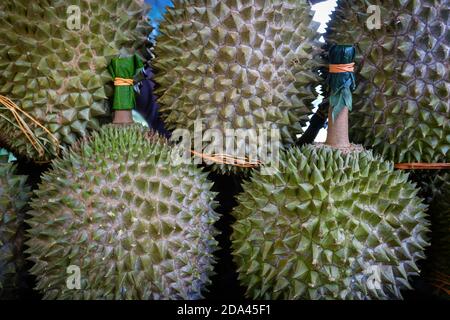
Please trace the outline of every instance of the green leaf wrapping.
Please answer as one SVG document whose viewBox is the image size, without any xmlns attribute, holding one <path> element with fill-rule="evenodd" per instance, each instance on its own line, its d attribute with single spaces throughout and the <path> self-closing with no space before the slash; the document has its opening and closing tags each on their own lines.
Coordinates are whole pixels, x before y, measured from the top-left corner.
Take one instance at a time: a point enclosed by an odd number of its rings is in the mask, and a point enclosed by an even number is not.
<svg viewBox="0 0 450 320">
<path fill-rule="evenodd" d="M 113 78 L 133 79 L 137 72 L 144 67 L 143 63 L 140 58 L 136 54 L 134 56 L 122 58 L 113 58 L 108 68 Z M 134 109 L 136 104 L 134 91 L 132 85 L 128 86 L 115 86 L 113 108 L 115 110 L 130 110 Z"/>
<path fill-rule="evenodd" d="M 353 72 L 343 72 L 341 73 L 329 73 L 327 81 L 330 94 L 330 104 L 333 109 L 332 113 L 333 122 L 345 106 L 351 111 L 352 109 L 352 93 L 356 88 L 356 80 Z M 355 48 L 350 45 L 333 45 L 329 51 L 329 64 L 348 64 L 354 62 L 355 58 Z"/>
</svg>

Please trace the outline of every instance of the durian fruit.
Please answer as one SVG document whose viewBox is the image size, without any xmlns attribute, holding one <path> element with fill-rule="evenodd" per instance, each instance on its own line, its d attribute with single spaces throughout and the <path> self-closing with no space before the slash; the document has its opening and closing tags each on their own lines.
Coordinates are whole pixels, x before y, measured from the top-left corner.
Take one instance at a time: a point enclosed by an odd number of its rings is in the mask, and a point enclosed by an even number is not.
<svg viewBox="0 0 450 320">
<path fill-rule="evenodd" d="M 202 291 L 210 282 L 209 277 L 212 273 L 214 260 L 213 253 L 218 246 L 214 237 L 217 232 L 213 225 L 219 218 L 213 209 L 216 205 L 210 183 L 200 169 L 193 165 L 178 165 L 170 160 L 174 149 L 162 138 L 140 125 L 120 126 L 106 125 L 98 132 L 74 145 L 62 158 L 53 161 L 51 170 L 42 176 L 42 181 L 31 202 L 29 238 L 27 251 L 34 266 L 29 271 L 37 277 L 36 289 L 43 293 L 45 299 L 196 299 L 202 297 Z"/>
<path fill-rule="evenodd" d="M 196 1 L 174 0 L 172 8 L 168 8 L 160 27 L 160 34 L 155 50 L 155 82 L 161 86 L 157 91 L 162 114 L 168 129 L 189 129 L 193 140 L 195 120 L 201 121 L 204 130 L 217 129 L 225 141 L 226 129 L 245 130 L 254 140 L 258 129 L 279 130 L 283 144 L 292 144 L 308 120 L 315 96 L 315 86 L 320 82 L 314 70 L 320 63 L 315 57 L 319 35 L 316 31 L 319 24 L 313 21 L 309 3 L 305 0 L 214 0 Z M 243 156 L 250 158 L 254 144 L 247 139 L 234 138 L 234 150 L 226 149 L 226 154 L 233 157 Z M 237 172 L 236 167 L 216 163 L 212 168 L 224 173 Z M 257 148 L 256 155 L 261 160 L 261 149 Z M 202 141 L 204 149 L 210 141 Z"/>
<path fill-rule="evenodd" d="M 0 94 L 8 97 L 53 133 L 62 145 L 75 143 L 77 137 L 86 135 L 89 129 L 99 129 L 99 118 L 108 114 L 106 99 L 113 96 L 112 79 L 106 68 L 111 58 L 121 54 L 125 55 L 137 53 L 146 57 L 147 36 L 151 28 L 148 24 L 146 16 L 147 10 L 143 0 L 96 1 L 82 0 L 71 1 L 70 5 L 66 1 L 44 0 L 19 0 L 0 2 L 0 86 Z M 39 154 L 21 131 L 9 121 L 15 122 L 12 114 L 0 105 L 0 144 L 6 146 L 17 155 L 38 161 L 47 161 L 55 156 L 57 148 L 45 131 L 34 125 L 26 116 L 22 116 L 47 151 L 43 154 Z"/>
<path fill-rule="evenodd" d="M 333 148 L 308 145 L 300 149 L 294 148 L 281 154 L 278 174 L 265 175 L 255 172 L 251 180 L 244 183 L 244 192 L 238 196 L 239 205 L 232 212 L 237 221 L 233 224 L 232 244 L 234 260 L 238 268 L 240 282 L 247 288 L 246 297 L 258 299 L 379 299 L 402 298 L 401 289 L 410 288 L 410 277 L 420 273 L 416 262 L 424 257 L 424 249 L 427 245 L 428 224 L 425 211 L 426 206 L 416 195 L 418 191 L 412 183 L 408 182 L 408 175 L 401 171 L 394 171 L 392 163 L 384 160 L 370 151 L 355 151 L 345 154 Z"/>
<path fill-rule="evenodd" d="M 384 1 L 347 0 L 339 2 L 328 28 L 326 39 L 329 43 L 355 43 L 357 47 L 356 71 L 358 88 L 353 95 L 354 104 L 350 126 L 353 140 L 373 149 L 387 159 L 396 162 L 450 162 L 450 156 L 450 75 L 448 66 L 449 56 L 449 30 L 448 19 L 450 7 L 450 0 L 402 0 Z M 380 29 L 375 25 L 379 17 Z"/>
<path fill-rule="evenodd" d="M 16 165 L 7 162 L 7 156 L 0 156 L 0 299 L 9 299 L 18 297 L 19 290 L 24 287 L 24 267 L 25 261 L 23 253 L 24 229 L 24 210 L 29 199 L 30 195 L 30 189 L 26 183 L 27 177 L 22 175 L 16 175 Z"/>
</svg>

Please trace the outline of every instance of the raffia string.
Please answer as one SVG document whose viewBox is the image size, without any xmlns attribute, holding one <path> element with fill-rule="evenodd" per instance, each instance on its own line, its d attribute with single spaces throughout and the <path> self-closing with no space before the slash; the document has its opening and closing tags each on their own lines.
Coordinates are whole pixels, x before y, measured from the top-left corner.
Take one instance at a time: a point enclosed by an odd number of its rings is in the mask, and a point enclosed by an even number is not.
<svg viewBox="0 0 450 320">
<path fill-rule="evenodd" d="M 114 85 L 117 86 L 132 86 L 134 84 L 134 80 L 133 79 L 129 79 L 117 77 L 114 80 Z"/>
<path fill-rule="evenodd" d="M 435 271 L 431 278 L 433 286 L 443 291 L 448 295 L 450 295 L 450 277 L 447 275 L 438 271 Z"/>
<path fill-rule="evenodd" d="M 22 117 L 21 114 L 28 118 L 37 126 L 43 129 L 50 137 L 56 147 L 56 152 L 58 153 L 60 145 L 58 140 L 49 130 L 33 117 L 29 114 L 23 110 L 18 107 L 15 103 L 8 98 L 0 94 L 0 103 L 13 114 L 19 128 L 30 142 L 35 149 L 38 153 L 41 158 L 45 153 L 45 149 L 42 144 L 30 128 Z"/>
<path fill-rule="evenodd" d="M 350 72 L 354 72 L 354 69 L 355 63 L 350 63 L 348 64 L 330 64 L 329 67 L 329 73 L 341 73 Z"/>
<path fill-rule="evenodd" d="M 450 169 L 450 163 L 398 163 L 393 166 L 397 169 L 406 170 L 435 170 Z"/>
<path fill-rule="evenodd" d="M 245 168 L 254 168 L 262 165 L 262 162 L 258 160 L 256 161 L 249 161 L 249 159 L 245 157 L 236 157 L 225 154 L 213 154 L 209 155 L 205 154 L 192 150 L 191 151 L 192 154 L 201 158 L 215 163 L 222 164 L 227 164 Z M 450 169 L 450 163 L 398 163 L 394 165 L 394 169 L 407 170 L 435 170 Z"/>
<path fill-rule="evenodd" d="M 191 149 L 191 153 L 196 156 L 200 157 L 203 159 L 211 161 L 215 163 L 222 164 L 226 164 L 233 165 L 238 167 L 247 168 L 254 168 L 259 166 L 262 164 L 259 160 L 255 161 L 249 161 L 249 159 L 245 157 L 234 157 L 229 155 L 223 154 L 216 154 L 208 155 L 192 150 Z"/>
</svg>

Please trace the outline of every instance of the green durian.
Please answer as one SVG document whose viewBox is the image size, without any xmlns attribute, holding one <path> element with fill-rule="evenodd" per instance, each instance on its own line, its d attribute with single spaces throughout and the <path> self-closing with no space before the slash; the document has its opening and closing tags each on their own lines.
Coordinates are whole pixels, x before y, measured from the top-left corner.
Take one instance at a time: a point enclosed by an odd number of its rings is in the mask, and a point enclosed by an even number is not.
<svg viewBox="0 0 450 320">
<path fill-rule="evenodd" d="M 316 31 L 319 24 L 313 21 L 309 3 L 304 0 L 197 0 L 193 1 L 175 0 L 172 8 L 168 8 L 160 27 L 160 34 L 155 50 L 154 69 L 161 114 L 169 130 L 187 129 L 194 140 L 194 125 L 197 119 L 203 126 L 203 130 L 217 129 L 225 140 L 227 129 L 241 130 L 278 130 L 283 145 L 292 144 L 308 120 L 316 95 L 315 88 L 320 81 L 315 71 L 321 63 L 315 55 L 320 51 L 318 41 L 320 36 Z M 250 158 L 254 144 L 245 139 L 234 138 L 234 150 L 225 150 L 232 157 L 243 156 Z M 216 164 L 212 168 L 222 173 L 243 172 L 230 165 Z M 261 160 L 261 148 L 255 154 Z M 202 149 L 208 145 L 208 141 L 203 141 Z"/>
<path fill-rule="evenodd" d="M 397 0 L 389 1 L 341 0 L 332 16 L 325 37 L 328 43 L 351 43 L 357 46 L 356 71 L 358 87 L 353 96 L 354 105 L 350 122 L 350 133 L 355 143 L 361 143 L 394 162 L 450 162 L 450 74 L 448 65 L 450 39 L 448 25 L 450 6 L 450 0 Z M 381 22 L 378 30 L 377 22 Z"/>
<path fill-rule="evenodd" d="M 27 177 L 16 173 L 16 165 L 8 162 L 8 156 L 0 155 L 0 299 L 5 299 L 18 298 L 19 290 L 25 287 L 24 272 L 25 261 L 23 253 L 24 231 L 24 216 L 27 203 L 30 197 L 30 188 L 26 183 Z"/>
<path fill-rule="evenodd" d="M 148 42 L 147 38 L 150 28 L 146 19 L 147 9 L 143 0 L 91 1 L 87 0 L 64 1 L 59 0 L 17 0 L 0 2 L 0 87 L 0 94 L 8 97 L 22 109 L 46 127 L 60 142 L 62 146 L 74 143 L 78 137 L 86 135 L 90 129 L 99 129 L 99 118 L 108 115 L 109 107 L 106 99 L 113 96 L 112 80 L 107 68 L 112 57 L 137 53 L 144 57 L 148 56 L 146 48 Z M 36 151 L 23 133 L 15 126 L 14 116 L 0 104 L 0 144 L 6 146 L 16 155 L 37 161 L 46 161 L 53 158 L 58 151 L 50 136 L 43 130 L 31 122 L 26 116 L 21 115 L 34 134 L 45 147 L 45 151 L 42 155 Z"/>
<path fill-rule="evenodd" d="M 263 175 L 255 171 L 252 178 L 243 184 L 244 192 L 238 196 L 239 205 L 232 211 L 236 221 L 233 226 L 232 243 L 234 260 L 237 266 L 241 284 L 247 288 L 246 294 L 250 299 L 380 299 L 401 298 L 401 290 L 410 288 L 410 277 L 419 274 L 418 260 L 425 258 L 424 249 L 428 244 L 427 234 L 428 226 L 426 206 L 417 195 L 418 189 L 408 181 L 408 175 L 401 171 L 394 171 L 393 163 L 383 160 L 369 151 L 354 151 L 347 154 L 328 147 L 306 146 L 300 149 L 294 148 L 281 154 L 278 172 L 272 175 Z"/>
<path fill-rule="evenodd" d="M 106 125 L 98 132 L 76 144 L 59 159 L 53 160 L 51 170 L 42 176 L 42 181 L 31 202 L 27 248 L 30 259 L 34 264 L 30 272 L 37 277 L 37 289 L 48 299 L 197 299 L 202 297 L 202 292 L 210 282 L 209 277 L 213 274 L 214 252 L 217 248 L 217 242 L 214 238 L 217 232 L 213 225 L 218 219 L 214 192 L 210 191 L 211 185 L 202 171 L 194 165 L 178 165 L 173 163 L 171 156 L 178 147 L 172 147 L 162 138 L 140 125 L 122 126 Z"/>
</svg>

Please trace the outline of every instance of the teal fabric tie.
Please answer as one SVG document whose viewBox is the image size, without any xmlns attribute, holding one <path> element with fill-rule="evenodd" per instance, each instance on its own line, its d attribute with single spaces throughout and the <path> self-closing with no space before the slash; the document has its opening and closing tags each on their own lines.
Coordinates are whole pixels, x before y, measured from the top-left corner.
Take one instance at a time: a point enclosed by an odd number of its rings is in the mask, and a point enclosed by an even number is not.
<svg viewBox="0 0 450 320">
<path fill-rule="evenodd" d="M 328 76 L 327 82 L 330 94 L 330 105 L 332 108 L 332 117 L 333 122 L 345 106 L 351 111 L 352 109 L 352 93 L 356 88 L 356 82 L 354 72 L 346 71 L 335 71 L 330 67 L 333 65 L 346 65 L 354 63 L 356 51 L 354 46 L 350 45 L 333 45 L 329 51 L 329 58 L 330 70 Z"/>
</svg>

